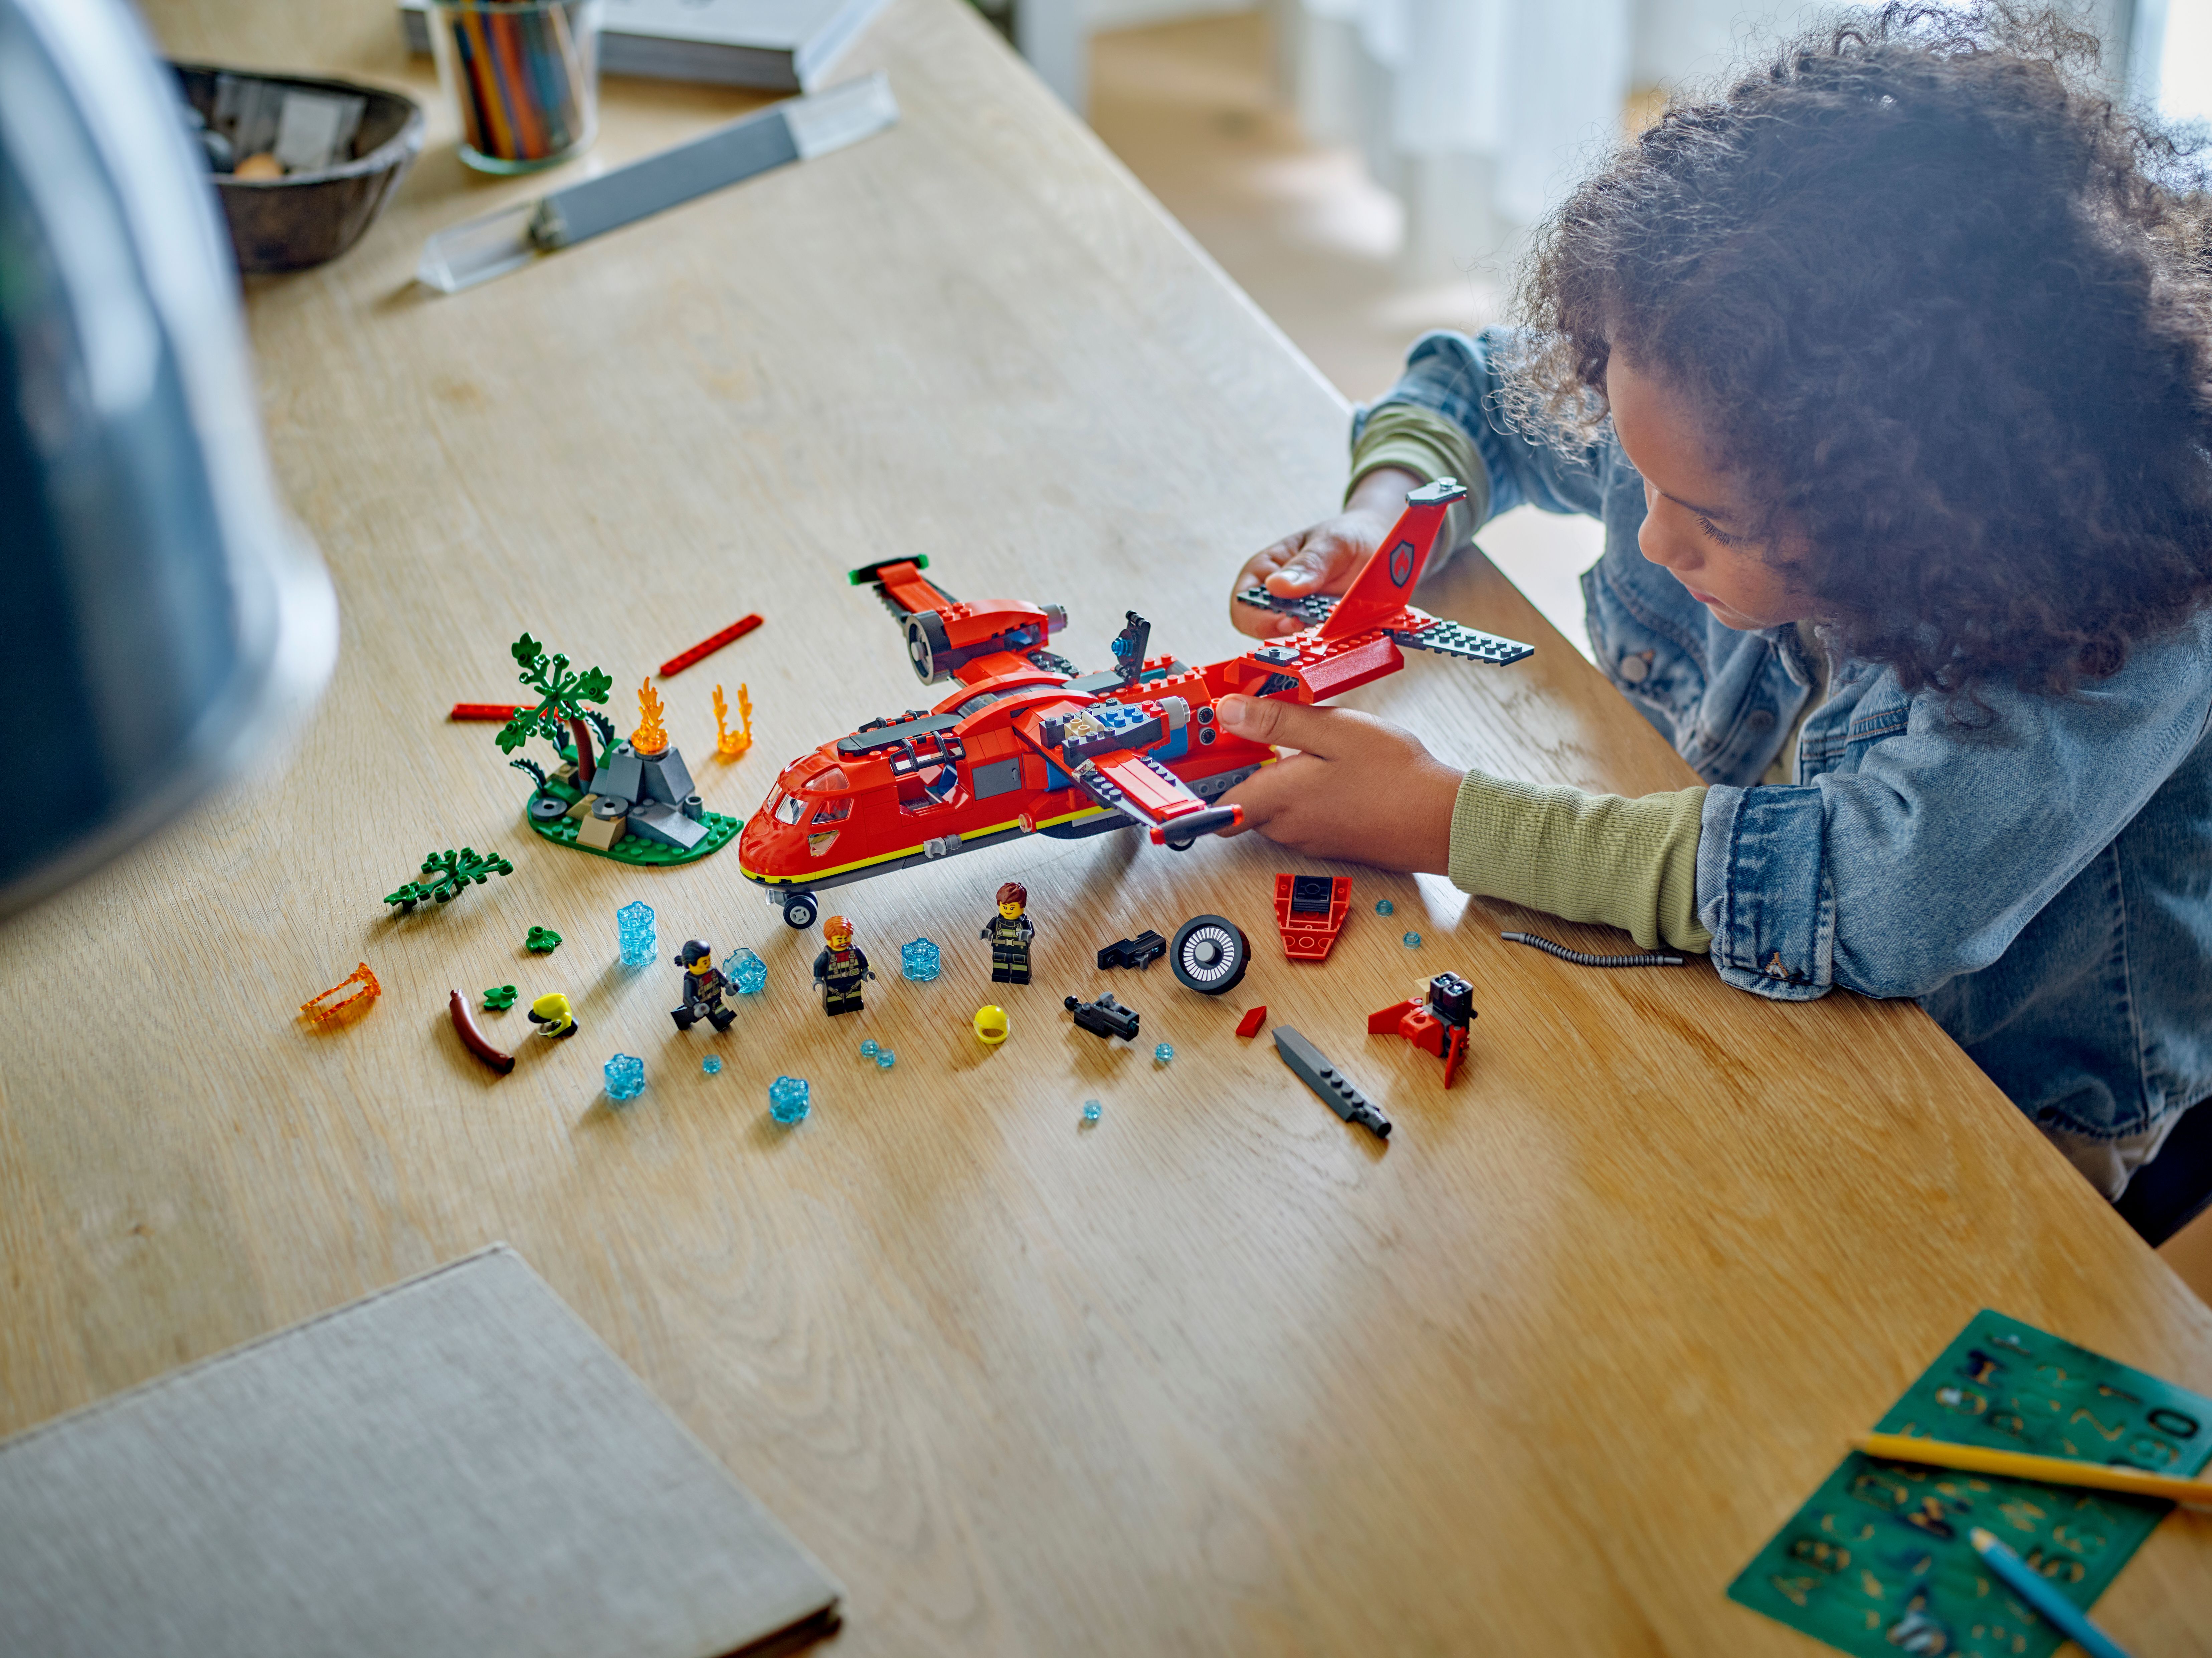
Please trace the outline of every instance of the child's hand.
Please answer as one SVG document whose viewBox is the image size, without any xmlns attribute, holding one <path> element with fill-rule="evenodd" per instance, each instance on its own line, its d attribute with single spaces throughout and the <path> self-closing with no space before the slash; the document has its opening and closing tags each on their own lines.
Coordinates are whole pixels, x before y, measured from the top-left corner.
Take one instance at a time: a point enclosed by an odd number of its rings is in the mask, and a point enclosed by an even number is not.
<svg viewBox="0 0 2212 1658">
<path fill-rule="evenodd" d="M 1301 597 L 1316 592 L 1340 594 L 1376 550 L 1404 509 L 1405 495 L 1425 481 L 1405 469 L 1386 466 L 1363 477 L 1342 513 L 1275 543 L 1251 559 L 1239 571 L 1231 603 L 1233 625 L 1248 635 L 1264 639 L 1293 632 L 1306 625 L 1297 618 L 1237 602 L 1234 593 L 1256 583 L 1283 597 Z"/>
<path fill-rule="evenodd" d="M 1410 732 L 1362 713 L 1231 695 L 1216 705 L 1221 722 L 1238 737 L 1300 750 L 1258 772 L 1223 798 L 1244 808 L 1244 827 L 1308 857 L 1344 859 L 1401 872 L 1446 872 L 1449 866 L 1451 822 L 1462 774 L 1438 761 Z"/>
</svg>

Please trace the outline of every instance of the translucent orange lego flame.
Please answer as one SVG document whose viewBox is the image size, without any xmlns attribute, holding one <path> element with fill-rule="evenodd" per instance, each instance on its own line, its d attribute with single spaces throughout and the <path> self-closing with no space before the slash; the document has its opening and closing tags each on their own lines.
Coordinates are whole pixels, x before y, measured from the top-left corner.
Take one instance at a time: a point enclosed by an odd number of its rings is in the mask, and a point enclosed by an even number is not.
<svg viewBox="0 0 2212 1658">
<path fill-rule="evenodd" d="M 301 1005 L 301 1011 L 312 1023 L 323 1026 L 348 1023 L 363 1014 L 380 994 L 381 986 L 366 962 L 361 963 L 343 980 Z M 337 1000 L 331 1000 L 356 985 L 361 987 Z"/>
<path fill-rule="evenodd" d="M 735 759 L 748 751 L 752 743 L 751 723 L 751 707 L 746 685 L 741 683 L 738 701 L 742 721 L 742 731 L 733 732 L 726 727 L 727 706 L 721 686 L 718 684 L 714 688 L 713 702 L 718 728 L 717 753 L 726 759 Z"/>
<path fill-rule="evenodd" d="M 641 719 L 630 738 L 632 747 L 640 755 L 651 756 L 659 754 L 668 749 L 669 738 L 662 722 L 663 703 L 648 680 L 641 683 L 638 695 Z"/>
</svg>

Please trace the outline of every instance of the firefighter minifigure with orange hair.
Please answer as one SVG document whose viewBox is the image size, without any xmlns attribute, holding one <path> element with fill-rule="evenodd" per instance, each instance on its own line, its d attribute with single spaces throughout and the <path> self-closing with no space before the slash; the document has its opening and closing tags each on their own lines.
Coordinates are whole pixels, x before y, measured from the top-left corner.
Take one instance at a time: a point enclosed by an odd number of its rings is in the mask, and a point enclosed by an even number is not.
<svg viewBox="0 0 2212 1658">
<path fill-rule="evenodd" d="M 823 934 L 828 946 L 817 956 L 813 969 L 813 978 L 822 994 L 824 1013 L 832 1016 L 862 1010 L 862 984 L 874 976 L 865 953 L 852 944 L 853 925 L 844 917 L 832 914 L 823 923 Z"/>
<path fill-rule="evenodd" d="M 1029 896 L 1025 885 L 1011 880 L 997 890 L 997 914 L 978 935 L 992 944 L 993 982 L 1030 983 L 1030 946 L 1036 928 L 1024 913 Z"/>
</svg>

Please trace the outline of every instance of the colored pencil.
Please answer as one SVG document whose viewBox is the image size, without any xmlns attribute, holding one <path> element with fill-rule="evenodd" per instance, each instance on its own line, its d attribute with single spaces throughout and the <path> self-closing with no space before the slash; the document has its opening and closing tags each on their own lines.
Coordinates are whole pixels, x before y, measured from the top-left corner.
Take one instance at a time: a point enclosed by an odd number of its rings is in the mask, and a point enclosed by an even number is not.
<svg viewBox="0 0 2212 1658">
<path fill-rule="evenodd" d="M 2212 1506 L 2212 1481 L 2166 1476 L 2129 1467 L 1978 1447 L 1901 1435 L 1870 1434 L 1856 1436 L 1851 1442 L 1861 1452 L 1886 1460 L 2151 1497 L 2201 1506 Z"/>
<path fill-rule="evenodd" d="M 2130 1658 L 2125 1651 L 2008 1546 L 1983 1527 L 1972 1528 L 1969 1540 L 1985 1564 L 2035 1612 L 2093 1658 Z"/>
<path fill-rule="evenodd" d="M 534 159 L 546 154 L 544 129 L 539 114 L 540 98 L 526 76 L 521 40 L 522 20 L 510 16 L 489 14 L 485 20 L 510 96 L 509 106 L 515 128 L 518 159 Z"/>
<path fill-rule="evenodd" d="M 482 16 L 473 11 L 464 11 L 459 21 L 467 30 L 481 73 L 481 83 L 485 92 L 483 113 L 492 146 L 483 153 L 504 159 L 516 155 L 514 130 L 507 112 L 499 70 Z"/>
<path fill-rule="evenodd" d="M 456 83 L 454 91 L 461 118 L 464 140 L 480 154 L 486 153 L 487 137 L 481 113 L 482 95 L 476 84 L 477 70 L 467 35 L 458 17 L 447 20 L 433 12 L 434 24 L 445 31 L 453 46 Z"/>
</svg>

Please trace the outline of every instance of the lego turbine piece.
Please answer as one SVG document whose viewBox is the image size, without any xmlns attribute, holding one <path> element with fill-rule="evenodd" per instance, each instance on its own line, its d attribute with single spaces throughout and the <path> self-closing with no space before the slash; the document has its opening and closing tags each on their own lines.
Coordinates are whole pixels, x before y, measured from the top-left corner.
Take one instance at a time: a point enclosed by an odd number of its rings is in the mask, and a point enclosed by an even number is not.
<svg viewBox="0 0 2212 1658">
<path fill-rule="evenodd" d="M 1249 943 L 1245 934 L 1231 922 L 1216 914 L 1200 914 L 1184 922 L 1173 939 L 1170 957 L 1177 981 L 1188 987 L 1210 996 L 1223 994 L 1242 982 L 1249 962 Z"/>
</svg>

